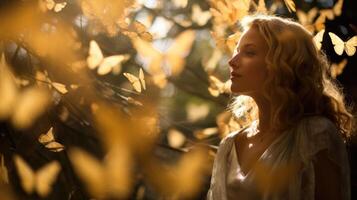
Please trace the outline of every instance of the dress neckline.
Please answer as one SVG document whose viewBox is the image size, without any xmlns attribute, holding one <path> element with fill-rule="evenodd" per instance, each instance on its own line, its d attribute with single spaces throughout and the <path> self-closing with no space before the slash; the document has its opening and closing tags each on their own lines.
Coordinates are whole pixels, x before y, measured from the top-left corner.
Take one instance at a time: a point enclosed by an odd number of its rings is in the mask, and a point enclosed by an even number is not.
<svg viewBox="0 0 357 200">
<path fill-rule="evenodd" d="M 280 135 L 275 138 L 264 151 L 260 156 L 249 170 L 245 173 L 243 171 L 239 162 L 238 156 L 237 151 L 238 153 L 236 145 L 234 141 L 236 136 L 239 136 L 237 135 L 247 129 L 243 129 L 245 130 L 239 131 L 233 138 L 232 136 L 233 142 L 232 147 L 234 151 L 234 155 L 233 155 L 235 159 L 236 165 L 237 163 L 237 168 L 239 168 L 239 172 L 241 177 L 244 179 L 249 175 L 250 175 L 253 170 L 256 166 L 259 161 L 265 156 L 272 147 L 273 146 L 282 138 L 282 136 L 286 134 L 286 132 L 284 132 Z"/>
</svg>

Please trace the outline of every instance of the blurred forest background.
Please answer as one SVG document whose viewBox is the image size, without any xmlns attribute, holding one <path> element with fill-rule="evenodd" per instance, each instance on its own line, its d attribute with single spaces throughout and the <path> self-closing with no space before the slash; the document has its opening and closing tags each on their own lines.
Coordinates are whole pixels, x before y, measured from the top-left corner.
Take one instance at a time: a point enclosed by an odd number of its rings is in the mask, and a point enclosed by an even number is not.
<svg viewBox="0 0 357 200">
<path fill-rule="evenodd" d="M 303 24 L 315 37 L 316 41 L 331 61 L 331 77 L 337 79 L 344 88 L 348 103 L 352 105 L 357 99 L 356 57 L 355 52 L 357 28 L 356 1 L 348 0 L 131 0 L 0 0 L 0 159 L 0 200 L 30 199 L 204 199 L 209 186 L 212 165 L 217 146 L 224 136 L 247 125 L 256 113 L 231 112 L 226 108 L 232 97 L 229 90 L 228 61 L 240 36 L 239 21 L 248 14 L 266 13 L 293 18 Z M 351 164 L 352 199 L 357 198 L 357 136 L 352 136 L 347 143 Z M 342 45 L 342 52 L 334 47 Z"/>
</svg>

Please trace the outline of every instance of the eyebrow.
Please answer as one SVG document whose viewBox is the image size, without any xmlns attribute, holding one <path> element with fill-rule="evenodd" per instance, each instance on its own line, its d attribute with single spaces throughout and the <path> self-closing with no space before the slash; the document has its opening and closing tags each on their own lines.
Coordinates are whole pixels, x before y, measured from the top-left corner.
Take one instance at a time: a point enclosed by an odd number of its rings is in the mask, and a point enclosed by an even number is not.
<svg viewBox="0 0 357 200">
<path fill-rule="evenodd" d="M 243 45 L 243 47 L 254 46 L 256 47 L 256 45 L 252 43 L 248 43 L 248 44 Z"/>
<path fill-rule="evenodd" d="M 256 45 L 252 43 L 247 43 L 249 44 L 245 44 L 241 47 L 237 47 L 236 49 L 242 48 L 246 48 L 250 46 L 252 46 L 256 47 Z"/>
</svg>

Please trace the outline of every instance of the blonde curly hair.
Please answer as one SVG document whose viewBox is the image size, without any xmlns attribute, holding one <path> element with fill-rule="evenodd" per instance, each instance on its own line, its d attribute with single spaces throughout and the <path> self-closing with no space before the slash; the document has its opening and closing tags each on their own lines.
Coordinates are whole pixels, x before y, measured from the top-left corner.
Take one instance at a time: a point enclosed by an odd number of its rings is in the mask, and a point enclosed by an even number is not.
<svg viewBox="0 0 357 200">
<path fill-rule="evenodd" d="M 326 57 L 316 46 L 314 42 L 313 37 L 302 25 L 289 19 L 285 19 L 280 17 L 263 15 L 246 16 L 241 22 L 243 29 L 246 30 L 253 26 L 257 28 L 269 46 L 269 49 L 265 60 L 267 64 L 268 76 L 263 87 L 264 93 L 264 97 L 269 100 L 271 107 L 271 127 L 273 127 L 273 131 L 282 131 L 288 129 L 305 116 L 312 115 L 321 115 L 325 116 L 335 123 L 346 140 L 352 132 L 353 124 L 353 117 L 345 101 L 342 89 L 337 83 L 329 74 L 329 65 Z M 232 108 L 237 110 L 238 101 L 245 100 L 245 98 L 237 97 L 234 102 Z"/>
</svg>

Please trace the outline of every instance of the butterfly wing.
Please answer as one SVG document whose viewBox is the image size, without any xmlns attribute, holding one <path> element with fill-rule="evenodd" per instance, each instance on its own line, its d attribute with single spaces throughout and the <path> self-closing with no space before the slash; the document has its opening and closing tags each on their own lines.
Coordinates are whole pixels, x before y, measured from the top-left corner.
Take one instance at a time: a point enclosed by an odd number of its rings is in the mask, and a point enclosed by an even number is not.
<svg viewBox="0 0 357 200">
<path fill-rule="evenodd" d="M 114 67 L 118 65 L 121 61 L 122 60 L 121 56 L 117 55 L 115 56 L 110 56 L 106 58 L 105 57 L 103 61 L 99 66 L 97 72 L 100 75 L 105 75 L 111 72 Z"/>
<path fill-rule="evenodd" d="M 56 3 L 54 7 L 54 11 L 56 12 L 60 12 L 64 7 L 65 9 L 65 7 L 67 4 L 67 2 L 63 2 L 61 3 Z"/>
<path fill-rule="evenodd" d="M 336 16 L 340 16 L 342 12 L 343 0 L 338 0 L 336 4 L 334 5 L 333 10 L 333 11 Z"/>
<path fill-rule="evenodd" d="M 123 73 L 123 74 L 129 81 L 132 85 L 135 90 L 136 91 L 140 93 L 141 93 L 141 86 L 139 78 L 138 78 L 135 76 L 129 73 Z"/>
<path fill-rule="evenodd" d="M 67 86 L 61 83 L 55 82 L 51 82 L 51 84 L 56 90 L 62 94 L 66 94 L 68 91 L 66 87 Z"/>
<path fill-rule="evenodd" d="M 306 25 L 308 22 L 308 18 L 306 13 L 301 10 L 297 10 L 296 13 L 297 16 L 299 21 L 302 25 Z"/>
<path fill-rule="evenodd" d="M 96 41 L 92 40 L 90 42 L 89 52 L 89 56 L 87 58 L 87 63 L 89 68 L 92 69 L 96 68 L 102 61 L 103 59 L 103 55 L 101 49 L 100 50 L 99 46 Z"/>
<path fill-rule="evenodd" d="M 163 59 L 163 57 L 162 53 L 154 48 L 151 43 L 144 41 L 139 38 L 133 40 L 133 44 L 139 55 L 143 58 L 148 62 L 148 69 L 151 74 L 154 74 L 162 72 L 161 64 Z"/>
<path fill-rule="evenodd" d="M 134 21 L 133 24 L 133 26 L 135 30 L 139 35 L 142 39 L 148 42 L 151 42 L 153 39 L 152 35 L 148 32 L 146 26 L 140 22 L 138 21 Z"/>
<path fill-rule="evenodd" d="M 28 128 L 40 115 L 44 113 L 51 102 L 51 98 L 50 94 L 46 90 L 34 87 L 31 87 L 22 92 L 17 101 L 17 105 L 12 115 L 12 119 L 13 125 L 17 128 L 21 129 Z"/>
<path fill-rule="evenodd" d="M 15 154 L 14 159 L 15 165 L 19 176 L 21 185 L 25 192 L 29 194 L 31 194 L 33 191 L 35 184 L 35 175 L 32 169 L 31 168 L 20 156 L 16 155 Z"/>
<path fill-rule="evenodd" d="M 354 36 L 345 43 L 345 50 L 348 56 L 353 56 L 355 54 L 357 45 L 357 36 Z"/>
<path fill-rule="evenodd" d="M 341 40 L 338 36 L 331 32 L 328 33 L 331 39 L 333 46 L 334 44 L 334 48 L 335 52 L 339 55 L 343 55 L 342 54 L 344 50 L 345 45 L 344 41 Z"/>
<path fill-rule="evenodd" d="M 51 127 L 47 132 L 46 134 L 41 134 L 38 139 L 38 140 L 40 143 L 45 145 L 46 144 L 50 142 L 55 140 L 54 138 L 53 131 L 53 127 Z"/>
<path fill-rule="evenodd" d="M 208 11 L 202 11 L 199 5 L 195 4 L 192 7 L 192 17 L 191 15 L 192 21 L 193 21 L 197 23 L 198 25 L 202 26 L 206 24 L 207 22 L 211 17 L 211 13 Z"/>
<path fill-rule="evenodd" d="M 52 190 L 51 186 L 55 181 L 61 169 L 61 167 L 58 161 L 53 161 L 40 168 L 36 173 L 36 190 L 40 197 L 46 197 Z"/>
<path fill-rule="evenodd" d="M 116 69 L 116 70 L 118 74 L 121 70 L 121 64 L 126 61 L 130 58 L 130 56 L 125 54 L 126 55 L 120 55 L 110 56 L 106 58 L 104 58 L 103 62 L 99 65 L 98 70 L 99 71 L 97 71 L 99 75 L 103 75 L 107 74 L 112 71 L 115 67 L 119 67 L 119 69 Z"/>
<path fill-rule="evenodd" d="M 343 59 L 340 63 L 336 64 L 337 63 L 332 64 L 330 68 L 331 77 L 335 78 L 342 73 L 347 63 L 347 59 Z"/>
<path fill-rule="evenodd" d="M 307 21 L 308 23 L 312 23 L 314 19 L 318 13 L 318 9 L 319 8 L 315 7 L 311 9 L 310 9 L 307 14 Z"/>
<path fill-rule="evenodd" d="M 195 31 L 191 30 L 187 30 L 182 33 L 179 34 L 175 39 L 173 43 L 168 50 L 166 54 L 166 58 L 168 63 L 170 67 L 172 76 L 176 76 L 180 74 L 185 64 L 184 56 L 185 58 L 188 54 L 195 38 Z"/>
<path fill-rule="evenodd" d="M 55 4 L 54 0 L 45 0 L 46 6 L 48 10 L 52 10 L 54 8 Z"/>
<path fill-rule="evenodd" d="M 18 94 L 18 89 L 15 80 L 15 78 L 5 60 L 5 58 L 4 54 L 2 54 L 0 64 L 0 119 L 2 120 L 8 118 L 11 114 L 12 113 L 16 103 L 16 101 Z"/>
<path fill-rule="evenodd" d="M 321 48 L 322 43 L 323 39 L 323 37 L 325 30 L 323 29 L 317 33 L 314 37 L 313 39 L 317 48 L 320 50 Z"/>
<path fill-rule="evenodd" d="M 54 141 L 52 142 L 51 142 L 45 145 L 46 148 L 53 152 L 60 152 L 64 150 L 64 146 L 60 143 Z"/>
<path fill-rule="evenodd" d="M 144 73 L 142 69 L 143 68 L 140 68 L 139 73 L 139 79 L 144 90 L 146 90 L 146 85 L 145 80 Z"/>
<path fill-rule="evenodd" d="M 94 158 L 89 154 L 82 150 L 77 148 L 72 148 L 69 152 L 69 156 L 72 163 L 75 171 L 78 175 L 83 181 L 86 185 L 90 193 L 95 196 L 102 196 L 104 195 L 106 190 L 106 186 L 104 178 L 104 170 L 100 162 Z"/>
</svg>

